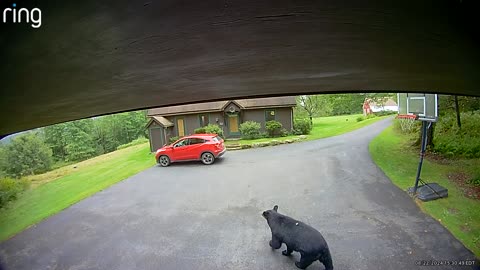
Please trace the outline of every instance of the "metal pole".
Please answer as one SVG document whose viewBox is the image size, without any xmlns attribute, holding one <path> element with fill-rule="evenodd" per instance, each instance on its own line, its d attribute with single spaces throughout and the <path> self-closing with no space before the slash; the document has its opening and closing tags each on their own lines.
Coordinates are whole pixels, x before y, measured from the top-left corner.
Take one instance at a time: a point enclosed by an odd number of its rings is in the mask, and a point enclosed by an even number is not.
<svg viewBox="0 0 480 270">
<path fill-rule="evenodd" d="M 420 159 L 418 167 L 417 172 L 413 194 L 416 194 L 420 177 L 424 157 L 426 148 L 427 134 L 427 123 L 426 121 L 422 121 L 422 133 L 421 144 Z"/>
</svg>

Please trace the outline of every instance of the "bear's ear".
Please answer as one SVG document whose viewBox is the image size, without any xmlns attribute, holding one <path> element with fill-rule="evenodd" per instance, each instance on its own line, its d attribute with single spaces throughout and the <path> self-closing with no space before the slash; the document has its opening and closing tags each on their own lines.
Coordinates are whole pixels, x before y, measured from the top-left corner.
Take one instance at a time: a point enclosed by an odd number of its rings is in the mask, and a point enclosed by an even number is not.
<svg viewBox="0 0 480 270">
<path fill-rule="evenodd" d="M 278 205 L 275 205 L 273 208 L 273 209 L 276 213 L 278 209 Z"/>
</svg>

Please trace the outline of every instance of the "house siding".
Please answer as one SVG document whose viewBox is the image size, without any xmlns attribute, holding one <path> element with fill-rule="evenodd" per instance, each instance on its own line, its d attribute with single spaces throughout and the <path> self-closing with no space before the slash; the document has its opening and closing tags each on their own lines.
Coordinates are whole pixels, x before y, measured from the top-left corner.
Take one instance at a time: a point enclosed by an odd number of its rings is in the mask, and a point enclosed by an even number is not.
<svg viewBox="0 0 480 270">
<path fill-rule="evenodd" d="M 265 131 L 265 112 L 268 109 L 254 109 L 252 110 L 246 110 L 242 111 L 242 115 L 241 120 L 242 122 L 249 121 L 254 121 L 262 124 L 261 125 L 262 131 Z M 288 130 L 291 130 L 292 126 L 292 115 L 291 117 L 292 110 L 289 106 L 288 108 L 271 108 L 275 110 L 275 120 L 281 123 L 283 127 Z"/>
<path fill-rule="evenodd" d="M 178 136 L 178 130 L 176 124 L 176 118 L 183 118 L 184 120 L 185 131 L 185 135 L 189 135 L 194 134 L 194 130 L 201 127 L 200 122 L 199 116 L 202 114 L 208 114 L 209 124 L 216 124 L 222 127 L 223 122 L 224 124 L 223 115 L 221 112 L 216 112 L 212 113 L 203 113 L 189 114 L 177 116 L 171 116 L 165 117 L 175 125 L 170 131 L 170 134 L 167 133 L 167 136 L 173 137 Z M 216 120 L 218 117 L 218 123 Z"/>
</svg>

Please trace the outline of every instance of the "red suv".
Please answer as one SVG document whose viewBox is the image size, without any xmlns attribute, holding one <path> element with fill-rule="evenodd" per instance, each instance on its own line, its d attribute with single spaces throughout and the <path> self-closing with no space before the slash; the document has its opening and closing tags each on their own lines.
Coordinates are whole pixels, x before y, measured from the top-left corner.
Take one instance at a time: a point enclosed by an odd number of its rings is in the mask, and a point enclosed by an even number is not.
<svg viewBox="0 0 480 270">
<path fill-rule="evenodd" d="M 167 145 L 157 150 L 155 157 L 157 161 L 161 166 L 165 167 L 169 165 L 173 162 L 200 160 L 203 164 L 209 165 L 213 163 L 215 159 L 223 155 L 226 151 L 224 144 L 224 140 L 215 134 L 196 134 L 181 138 L 170 145 Z"/>
</svg>

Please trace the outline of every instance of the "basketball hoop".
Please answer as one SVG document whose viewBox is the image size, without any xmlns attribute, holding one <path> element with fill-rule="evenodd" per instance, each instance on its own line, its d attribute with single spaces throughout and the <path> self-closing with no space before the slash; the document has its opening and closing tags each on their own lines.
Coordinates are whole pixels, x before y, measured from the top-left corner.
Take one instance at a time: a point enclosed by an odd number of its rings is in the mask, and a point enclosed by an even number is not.
<svg viewBox="0 0 480 270">
<path fill-rule="evenodd" d="M 402 132 L 407 133 L 411 132 L 415 124 L 415 120 L 419 119 L 418 118 L 418 115 L 412 114 L 400 114 L 398 115 L 397 115 L 396 119 L 398 119 L 400 123 L 400 125 Z"/>
</svg>

